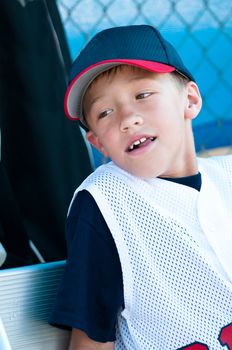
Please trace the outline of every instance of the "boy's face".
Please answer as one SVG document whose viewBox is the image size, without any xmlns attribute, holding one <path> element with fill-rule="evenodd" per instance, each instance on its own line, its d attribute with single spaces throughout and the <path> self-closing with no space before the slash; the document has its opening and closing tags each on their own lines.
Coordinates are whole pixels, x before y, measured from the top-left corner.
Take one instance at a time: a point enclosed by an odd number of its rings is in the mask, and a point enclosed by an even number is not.
<svg viewBox="0 0 232 350">
<path fill-rule="evenodd" d="M 191 175 L 197 172 L 196 160 L 191 127 L 191 119 L 197 115 L 201 106 L 201 99 L 195 83 L 189 82 L 186 86 L 182 86 L 169 74 L 159 74 L 122 65 L 119 69 L 109 75 L 104 74 L 96 79 L 86 92 L 83 103 L 86 119 L 90 129 L 86 136 L 89 142 L 107 157 L 111 158 L 118 166 L 132 174 L 143 178 L 162 177 L 179 177 Z"/>
</svg>

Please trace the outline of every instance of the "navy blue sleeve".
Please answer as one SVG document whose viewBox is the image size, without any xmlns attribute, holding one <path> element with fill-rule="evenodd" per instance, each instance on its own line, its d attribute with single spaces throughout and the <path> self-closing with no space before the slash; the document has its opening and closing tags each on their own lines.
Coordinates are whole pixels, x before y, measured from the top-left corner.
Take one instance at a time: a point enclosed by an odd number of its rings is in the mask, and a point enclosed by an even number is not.
<svg viewBox="0 0 232 350">
<path fill-rule="evenodd" d="M 115 341 L 115 326 L 118 313 L 124 302 L 123 297 L 123 288 L 121 266 L 115 243 L 103 217 L 92 196 L 86 191 L 80 191 L 73 203 L 67 220 L 66 229 L 68 252 L 68 257 L 63 278 L 58 293 L 53 313 L 52 314 L 49 323 L 55 326 L 63 328 L 77 328 L 83 330 L 92 339 L 100 342 Z"/>
</svg>

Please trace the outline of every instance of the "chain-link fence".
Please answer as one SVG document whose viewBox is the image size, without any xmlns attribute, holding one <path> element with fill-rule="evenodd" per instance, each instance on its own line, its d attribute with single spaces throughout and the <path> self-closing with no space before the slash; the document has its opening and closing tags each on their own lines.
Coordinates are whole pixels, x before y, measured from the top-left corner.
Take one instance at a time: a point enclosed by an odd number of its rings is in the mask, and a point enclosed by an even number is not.
<svg viewBox="0 0 232 350">
<path fill-rule="evenodd" d="M 132 24 L 151 24 L 159 28 L 163 34 L 178 50 L 184 61 L 197 80 L 203 99 L 203 108 L 199 117 L 193 123 L 197 152 L 217 148 L 227 147 L 231 152 L 232 148 L 232 29 L 232 0 L 195 0 L 190 2 L 186 0 L 58 0 L 58 4 L 66 31 L 73 59 L 77 55 L 89 39 L 97 32 L 108 27 Z"/>
</svg>

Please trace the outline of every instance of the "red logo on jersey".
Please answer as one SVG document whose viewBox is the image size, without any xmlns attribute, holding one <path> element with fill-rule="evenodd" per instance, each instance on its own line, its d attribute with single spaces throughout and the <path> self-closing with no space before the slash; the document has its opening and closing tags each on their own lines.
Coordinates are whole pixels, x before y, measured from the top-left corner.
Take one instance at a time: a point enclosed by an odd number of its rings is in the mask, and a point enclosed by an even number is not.
<svg viewBox="0 0 232 350">
<path fill-rule="evenodd" d="M 222 329 L 219 336 L 219 340 L 221 344 L 221 345 L 225 346 L 225 345 L 227 346 L 229 350 L 232 350 L 232 324 L 230 324 L 226 326 L 222 328 Z"/>
<path fill-rule="evenodd" d="M 223 346 L 227 346 L 227 348 L 228 350 L 232 350 L 232 323 L 222 328 L 218 339 L 221 345 Z M 198 343 L 200 342 L 196 342 L 192 344 L 190 344 L 177 350 L 210 350 L 208 346 L 206 344 Z M 211 350 L 213 350 L 212 348 Z"/>
<path fill-rule="evenodd" d="M 191 344 L 183 348 L 182 348 L 178 350 L 209 350 L 208 346 L 201 343 L 196 342 L 196 343 Z"/>
</svg>

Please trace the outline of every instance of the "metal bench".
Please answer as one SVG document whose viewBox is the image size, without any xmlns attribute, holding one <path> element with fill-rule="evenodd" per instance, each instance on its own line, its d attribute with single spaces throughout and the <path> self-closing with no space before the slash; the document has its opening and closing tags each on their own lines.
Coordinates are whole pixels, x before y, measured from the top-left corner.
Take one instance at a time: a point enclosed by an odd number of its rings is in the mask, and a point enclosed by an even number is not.
<svg viewBox="0 0 232 350">
<path fill-rule="evenodd" d="M 59 282 L 61 278 L 64 266 L 64 260 L 59 262 L 45 263 L 29 266 L 17 268 L 13 268 L 0 271 L 0 350 L 64 350 L 68 349 L 68 345 L 70 332 L 54 328 L 48 324 L 48 320 L 53 304 Z"/>
</svg>

